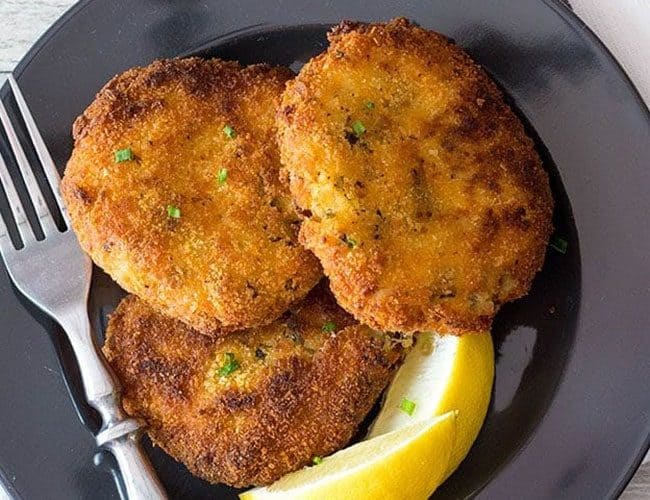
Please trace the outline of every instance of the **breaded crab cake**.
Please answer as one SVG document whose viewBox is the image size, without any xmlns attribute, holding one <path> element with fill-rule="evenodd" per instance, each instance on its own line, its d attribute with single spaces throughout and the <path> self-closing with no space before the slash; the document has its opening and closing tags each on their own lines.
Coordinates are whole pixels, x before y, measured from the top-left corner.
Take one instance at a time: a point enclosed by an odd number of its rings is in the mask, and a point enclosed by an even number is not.
<svg viewBox="0 0 650 500">
<path fill-rule="evenodd" d="M 401 357 L 399 348 L 385 336 L 360 325 L 336 305 L 330 294 L 318 286 L 301 304 L 270 325 L 239 332 L 217 339 L 202 335 L 178 321 L 165 317 L 133 295 L 124 299 L 110 319 L 104 351 L 123 386 L 123 404 L 128 414 L 144 418 L 148 424 L 147 432 L 154 442 L 188 467 L 191 472 L 211 482 L 222 482 L 239 487 L 269 484 L 287 473 L 312 463 L 313 458 L 330 454 L 346 445 L 389 381 Z"/>
<path fill-rule="evenodd" d="M 279 181 L 280 160 L 275 138 L 275 116 L 280 95 L 291 73 L 288 69 L 259 65 L 242 67 L 238 63 L 212 59 L 189 58 L 157 61 L 145 67 L 131 69 L 113 78 L 74 124 L 75 146 L 64 175 L 62 189 L 73 227 L 85 252 L 123 287 L 166 314 L 179 319 L 208 335 L 268 323 L 282 314 L 290 304 L 304 297 L 320 278 L 321 270 L 314 256 L 297 243 L 298 218 L 292 206 L 287 186 Z"/>
<path fill-rule="evenodd" d="M 526 295 L 537 271 L 541 268 L 550 231 L 553 205 L 548 177 L 525 129 L 488 75 L 448 38 L 412 24 L 401 18 L 385 24 L 342 23 L 329 33 L 330 48 L 304 65 L 298 76 L 287 85 L 278 117 L 281 158 L 290 182 L 292 197 L 305 216 L 300 235 L 302 241 L 320 260 L 338 302 L 362 322 L 380 330 L 412 332 L 422 330 L 462 333 L 487 329 L 501 304 Z"/>
</svg>

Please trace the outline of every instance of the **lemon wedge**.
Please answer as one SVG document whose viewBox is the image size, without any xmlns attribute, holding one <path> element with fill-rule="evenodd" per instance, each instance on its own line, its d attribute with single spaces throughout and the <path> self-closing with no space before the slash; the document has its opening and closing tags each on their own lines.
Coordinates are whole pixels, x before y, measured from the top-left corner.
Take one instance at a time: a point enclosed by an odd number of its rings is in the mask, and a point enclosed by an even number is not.
<svg viewBox="0 0 650 500">
<path fill-rule="evenodd" d="M 358 500 L 383 498 L 411 500 L 428 498 L 442 481 L 447 471 L 455 440 L 456 426 L 456 412 L 450 412 L 444 415 L 427 419 L 351 446 L 323 459 L 320 464 L 288 474 L 270 486 L 250 490 L 239 495 L 242 500 L 273 499 L 323 499 L 334 500 L 353 499 Z"/>
<path fill-rule="evenodd" d="M 494 355 L 492 338 L 489 332 L 485 332 L 455 336 L 425 332 L 420 334 L 414 347 L 408 354 L 386 392 L 381 410 L 369 431 L 368 439 L 377 437 L 454 410 L 458 410 L 456 440 L 445 479 L 458 467 L 469 451 L 481 428 L 489 405 L 494 375 Z"/>
</svg>

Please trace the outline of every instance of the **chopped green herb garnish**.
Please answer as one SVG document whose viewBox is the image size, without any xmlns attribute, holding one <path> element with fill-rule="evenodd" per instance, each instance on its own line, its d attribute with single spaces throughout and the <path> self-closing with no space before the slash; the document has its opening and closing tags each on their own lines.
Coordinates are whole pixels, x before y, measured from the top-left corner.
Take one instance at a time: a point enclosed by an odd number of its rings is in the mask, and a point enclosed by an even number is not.
<svg viewBox="0 0 650 500">
<path fill-rule="evenodd" d="M 130 147 L 125 149 L 121 149 L 114 152 L 114 161 L 117 163 L 125 162 L 126 161 L 130 161 L 134 159 L 134 154 Z"/>
<path fill-rule="evenodd" d="M 358 242 L 354 239 L 348 236 L 349 235 L 344 235 L 342 239 L 342 240 L 349 248 L 353 248 L 357 246 L 358 244 Z"/>
<path fill-rule="evenodd" d="M 224 363 L 219 370 L 219 375 L 222 377 L 230 376 L 229 375 L 240 367 L 239 362 L 235 358 L 234 353 L 227 352 L 229 353 L 225 353 L 224 358 L 225 358 Z"/>
<path fill-rule="evenodd" d="M 416 403 L 406 398 L 403 398 L 400 405 L 400 410 L 403 410 L 402 411 L 410 416 L 412 416 L 414 412 L 416 407 Z"/>
<path fill-rule="evenodd" d="M 322 463 L 323 459 L 322 457 L 318 456 L 314 456 L 312 459 L 312 461 L 314 465 L 318 465 L 318 464 Z"/>
<path fill-rule="evenodd" d="M 228 177 L 228 170 L 225 168 L 220 168 L 217 174 L 217 179 L 219 184 L 221 185 L 225 184 L 226 181 Z"/>
<path fill-rule="evenodd" d="M 168 205 L 166 208 L 168 217 L 175 219 L 177 219 L 181 217 L 181 211 L 179 207 L 172 205 Z"/>
<path fill-rule="evenodd" d="M 566 254 L 568 246 L 568 242 L 562 238 L 556 237 L 551 240 L 550 245 L 553 249 L 562 254 Z"/>
<path fill-rule="evenodd" d="M 375 106 L 374 102 L 369 102 L 371 101 L 365 103 L 365 105 L 366 109 L 371 110 L 375 108 Z"/>
<path fill-rule="evenodd" d="M 327 321 L 322 327 L 322 332 L 327 333 L 331 333 L 337 330 L 335 329 L 337 328 L 335 323 L 331 321 Z"/>
<path fill-rule="evenodd" d="M 352 124 L 352 128 L 354 133 L 359 138 L 362 134 L 366 132 L 366 129 L 362 122 L 358 121 L 356 121 Z"/>
<path fill-rule="evenodd" d="M 225 127 L 224 125 L 223 131 L 226 136 L 231 139 L 233 139 L 235 138 L 237 134 L 232 126 L 228 125 L 226 125 Z"/>
</svg>

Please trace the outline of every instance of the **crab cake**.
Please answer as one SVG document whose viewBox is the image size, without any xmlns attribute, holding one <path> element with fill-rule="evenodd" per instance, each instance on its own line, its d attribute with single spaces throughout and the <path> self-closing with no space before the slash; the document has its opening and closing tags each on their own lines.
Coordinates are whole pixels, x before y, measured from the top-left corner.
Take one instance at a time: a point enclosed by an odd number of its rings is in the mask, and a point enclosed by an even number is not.
<svg viewBox="0 0 650 500">
<path fill-rule="evenodd" d="M 275 139 L 275 115 L 281 92 L 291 74 L 288 69 L 259 65 L 244 67 L 235 62 L 189 58 L 157 61 L 146 67 L 130 69 L 110 81 L 74 125 L 75 147 L 66 169 L 62 189 L 73 227 L 85 252 L 123 287 L 170 316 L 179 319 L 208 335 L 268 323 L 282 314 L 291 303 L 304 297 L 322 276 L 317 259 L 297 242 L 299 220 L 291 204 L 288 186 L 279 182 L 279 154 Z"/>
<path fill-rule="evenodd" d="M 165 317 L 133 295 L 124 299 L 110 319 L 104 351 L 123 386 L 123 404 L 128 414 L 144 418 L 148 424 L 148 433 L 153 441 L 199 476 L 211 482 L 222 482 L 239 487 L 269 484 L 287 473 L 312 463 L 313 457 L 328 455 L 346 445 L 389 381 L 400 359 L 400 353 L 386 337 L 358 324 L 337 306 L 331 297 L 318 287 L 304 302 L 270 325 L 232 334 L 222 338 L 211 338 L 200 334 L 178 321 Z"/>
<path fill-rule="evenodd" d="M 299 238 L 320 260 L 338 302 L 362 322 L 379 329 L 409 332 L 432 329 L 444 332 L 463 333 L 487 329 L 501 304 L 526 294 L 537 271 L 541 268 L 550 231 L 553 204 L 547 176 L 532 142 L 490 78 L 453 42 L 441 35 L 420 28 L 401 18 L 385 24 L 343 23 L 329 33 L 329 50 L 307 63 L 285 91 L 278 117 L 281 156 L 294 200 L 305 215 Z"/>
</svg>

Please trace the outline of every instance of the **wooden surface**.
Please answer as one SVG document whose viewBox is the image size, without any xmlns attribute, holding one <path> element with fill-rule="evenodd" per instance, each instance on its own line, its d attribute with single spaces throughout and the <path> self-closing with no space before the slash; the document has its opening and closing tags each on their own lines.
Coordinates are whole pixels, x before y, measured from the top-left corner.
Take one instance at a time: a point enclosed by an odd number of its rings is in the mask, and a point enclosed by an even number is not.
<svg viewBox="0 0 650 500">
<path fill-rule="evenodd" d="M 0 0 L 0 72 L 8 72 L 14 67 L 24 54 L 43 32 L 75 2 L 70 0 Z"/>
<path fill-rule="evenodd" d="M 0 27 L 0 74 L 9 72 L 15 66 L 25 53 L 44 31 L 75 2 L 70 0 L 0 0 L 0 19 L 2 23 Z M 631 500 L 650 499 L 650 466 L 649 455 L 620 499 Z M 0 489 L 0 499 L 3 494 Z"/>
</svg>

